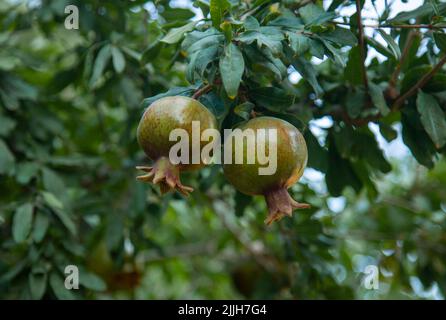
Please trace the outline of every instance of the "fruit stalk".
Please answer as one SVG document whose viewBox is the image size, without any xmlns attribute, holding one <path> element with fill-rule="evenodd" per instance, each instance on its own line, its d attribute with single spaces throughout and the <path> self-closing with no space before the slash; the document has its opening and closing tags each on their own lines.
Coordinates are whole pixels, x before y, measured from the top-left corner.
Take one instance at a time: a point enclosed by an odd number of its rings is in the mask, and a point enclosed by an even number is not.
<svg viewBox="0 0 446 320">
<path fill-rule="evenodd" d="M 273 222 L 279 220 L 285 216 L 291 217 L 293 210 L 298 209 L 306 209 L 312 207 L 308 204 L 304 203 L 300 203 L 294 200 L 289 194 L 286 188 L 282 187 L 265 193 L 265 197 L 268 208 L 268 217 L 264 220 L 265 224 L 269 225 Z"/>
</svg>

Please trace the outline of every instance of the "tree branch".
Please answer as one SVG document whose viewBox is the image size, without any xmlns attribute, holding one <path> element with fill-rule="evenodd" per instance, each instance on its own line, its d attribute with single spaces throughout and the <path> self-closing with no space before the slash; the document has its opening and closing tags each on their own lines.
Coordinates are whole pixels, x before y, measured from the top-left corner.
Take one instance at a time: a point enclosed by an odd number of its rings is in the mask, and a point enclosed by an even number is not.
<svg viewBox="0 0 446 320">
<path fill-rule="evenodd" d="M 446 25 L 442 25 L 422 24 L 411 24 L 413 25 L 407 24 L 396 25 L 390 24 L 381 24 L 383 25 L 378 24 L 374 25 L 368 24 L 362 24 L 363 27 L 368 28 L 373 28 L 377 29 L 384 28 L 407 29 L 446 29 Z M 334 21 L 331 22 L 337 25 L 343 25 L 350 26 L 350 23 Z"/>
<path fill-rule="evenodd" d="M 415 36 L 419 33 L 416 31 L 410 31 L 403 50 L 400 60 L 399 60 L 395 69 L 390 78 L 388 86 L 387 92 L 390 98 L 395 99 L 398 93 L 397 93 L 396 89 L 396 85 L 401 69 L 402 66 L 408 54 L 413 43 Z"/>
<path fill-rule="evenodd" d="M 362 23 L 361 14 L 361 9 L 360 0 L 356 0 L 357 19 L 358 27 L 359 38 L 360 52 L 362 63 L 362 76 L 364 87 L 367 94 L 368 90 L 368 82 L 366 70 L 365 65 L 365 58 L 366 60 L 365 51 L 364 32 Z"/>
<path fill-rule="evenodd" d="M 446 62 L 446 53 L 440 60 L 433 68 L 430 72 L 423 76 L 416 84 L 403 94 L 398 97 L 394 103 L 392 107 L 393 112 L 394 111 L 399 109 L 403 103 L 403 102 L 409 98 L 425 85 L 441 68 Z"/>
<path fill-rule="evenodd" d="M 416 32 L 411 31 L 408 36 L 405 46 L 401 55 L 401 57 L 389 81 L 389 85 L 395 86 L 397 80 L 401 69 L 402 65 L 407 57 L 409 51 L 414 39 L 414 37 L 416 34 Z"/>
<path fill-rule="evenodd" d="M 192 96 L 193 99 L 198 99 L 201 95 L 205 94 L 211 90 L 213 86 L 211 85 L 213 84 L 208 84 L 204 86 L 196 91 Z"/>
</svg>

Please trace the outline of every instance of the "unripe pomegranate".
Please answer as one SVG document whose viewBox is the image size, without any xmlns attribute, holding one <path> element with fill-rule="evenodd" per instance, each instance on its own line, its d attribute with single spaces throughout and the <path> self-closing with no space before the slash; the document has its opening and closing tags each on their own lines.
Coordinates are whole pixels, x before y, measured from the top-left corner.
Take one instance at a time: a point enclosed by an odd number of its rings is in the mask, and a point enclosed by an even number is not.
<svg viewBox="0 0 446 320">
<path fill-rule="evenodd" d="M 251 129 L 257 132 L 257 129 L 276 129 L 276 139 L 270 139 L 268 133 L 262 137 L 256 134 L 256 148 L 258 148 L 260 143 L 264 143 L 266 154 L 269 154 L 276 149 L 277 161 L 277 167 L 275 172 L 269 175 L 259 175 L 259 168 L 266 166 L 260 164 L 257 155 L 254 164 L 247 164 L 247 151 L 252 152 L 256 151 L 248 148 L 248 143 L 243 143 L 243 164 L 238 164 L 232 161 L 232 164 L 225 163 L 223 167 L 225 176 L 230 183 L 238 190 L 243 193 L 249 195 L 262 195 L 265 197 L 269 212 L 268 216 L 265 222 L 268 225 L 286 215 L 291 216 L 293 209 L 302 209 L 311 207 L 307 204 L 299 203 L 292 199 L 286 190 L 298 181 L 302 175 L 308 158 L 306 143 L 302 135 L 299 130 L 289 123 L 283 120 L 271 117 L 257 117 L 239 126 L 241 130 Z M 234 160 L 236 147 L 232 142 L 232 149 L 228 143 L 234 133 L 227 137 L 224 144 L 225 152 L 227 152 L 226 148 L 230 148 Z"/>
<path fill-rule="evenodd" d="M 145 111 L 139 124 L 137 131 L 137 138 L 140 145 L 148 157 L 155 161 L 152 167 L 138 166 L 137 169 L 144 171 L 148 174 L 136 177 L 139 181 L 151 182 L 155 184 L 160 184 L 160 189 L 162 193 L 175 189 L 187 196 L 194 189 L 183 185 L 180 180 L 180 171 L 191 170 L 195 170 L 200 168 L 205 165 L 200 158 L 199 163 L 195 164 L 182 164 L 174 165 L 169 160 L 169 152 L 171 147 L 177 143 L 177 141 L 169 141 L 169 136 L 172 130 L 177 129 L 183 129 L 187 131 L 189 136 L 189 155 L 192 155 L 192 121 L 199 121 L 200 127 L 200 133 L 206 129 L 217 129 L 217 123 L 213 114 L 197 100 L 183 96 L 175 96 L 171 97 L 165 97 L 155 101 Z M 200 149 L 209 142 L 200 142 Z"/>
</svg>

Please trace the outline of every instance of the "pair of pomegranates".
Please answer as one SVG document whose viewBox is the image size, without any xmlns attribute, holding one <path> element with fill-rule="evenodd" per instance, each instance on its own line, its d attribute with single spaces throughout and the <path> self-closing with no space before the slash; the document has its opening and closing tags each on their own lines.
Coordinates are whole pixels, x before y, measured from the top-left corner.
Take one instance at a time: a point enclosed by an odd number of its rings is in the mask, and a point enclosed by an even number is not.
<svg viewBox="0 0 446 320">
<path fill-rule="evenodd" d="M 261 195 L 265 197 L 269 212 L 268 216 L 264 223 L 268 225 L 286 215 L 291 216 L 293 209 L 309 208 L 308 204 L 299 203 L 292 199 L 288 193 L 287 189 L 297 182 L 302 175 L 307 162 L 307 149 L 305 141 L 301 133 L 291 124 L 283 120 L 271 117 L 256 117 L 239 126 L 240 130 L 251 129 L 276 129 L 276 139 L 265 145 L 270 146 L 273 142 L 277 151 L 277 167 L 274 173 L 270 175 L 259 175 L 260 163 L 256 160 L 254 164 L 242 163 L 223 164 L 224 175 L 231 184 L 242 193 L 249 195 Z M 180 180 L 180 171 L 196 170 L 206 165 L 202 160 L 197 164 L 181 164 L 174 165 L 169 159 L 169 151 L 176 141 L 169 141 L 169 135 L 173 129 L 185 129 L 191 138 L 192 121 L 200 121 L 200 133 L 207 129 L 217 129 L 217 122 L 213 114 L 197 100 L 183 96 L 175 96 L 162 98 L 152 103 L 145 111 L 137 129 L 137 138 L 140 145 L 148 157 L 155 161 L 151 167 L 141 166 L 136 168 L 145 172 L 145 174 L 137 177 L 137 180 L 159 184 L 162 193 L 175 189 L 185 195 L 194 190 L 190 187 L 183 185 Z M 247 143 L 243 143 L 243 155 L 247 154 Z M 230 152 L 235 152 L 234 146 Z"/>
</svg>

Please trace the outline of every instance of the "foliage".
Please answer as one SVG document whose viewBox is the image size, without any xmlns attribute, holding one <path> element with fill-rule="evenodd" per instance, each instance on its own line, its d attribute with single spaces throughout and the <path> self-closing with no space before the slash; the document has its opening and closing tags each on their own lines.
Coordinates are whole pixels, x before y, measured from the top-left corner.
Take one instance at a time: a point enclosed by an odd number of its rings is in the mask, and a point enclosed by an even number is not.
<svg viewBox="0 0 446 320">
<path fill-rule="evenodd" d="M 428 288 L 436 285 L 445 296 L 445 202 L 446 96 L 444 13 L 446 4 L 428 0 L 419 8 L 390 17 L 390 9 L 383 12 L 373 29 L 373 36 L 363 33 L 357 12 L 350 16 L 341 16 L 344 7 L 363 6 L 363 1 L 277 1 L 195 0 L 192 8 L 175 8 L 167 1 L 84 1 L 46 0 L 25 2 L 1 1 L 0 11 L 0 298 L 75 299 L 108 297 L 119 298 L 404 298 L 426 297 L 417 282 Z M 319 171 L 326 180 L 317 184 L 307 178 L 291 190 L 296 198 L 313 206 L 268 229 L 263 224 L 266 208 L 261 199 L 244 196 L 227 184 L 218 165 L 187 175 L 184 182 L 197 190 L 186 200 L 176 193 L 161 197 L 156 189 L 136 182 L 134 166 L 147 162 L 135 139 L 136 126 L 145 107 L 162 96 L 192 94 L 205 88 L 199 100 L 215 114 L 222 129 L 231 127 L 255 114 L 276 116 L 290 122 L 303 131 L 309 150 L 309 168 Z M 382 152 L 375 127 L 387 141 L 403 141 L 419 165 L 409 157 L 402 163 L 388 159 Z M 366 291 L 360 283 L 363 266 L 374 263 L 381 268 L 383 288 L 376 292 Z M 64 288 L 64 270 L 66 265 L 79 265 L 81 289 L 69 291 Z M 66 4 L 79 7 L 80 30 L 64 29 Z M 340 196 L 347 202 L 342 212 L 333 211 L 330 203 Z M 295 84 L 288 79 L 292 71 L 303 77 Z M 329 127 L 317 127 L 319 119 L 331 121 Z M 366 55 L 375 51 L 381 56 L 365 61 Z"/>
</svg>

